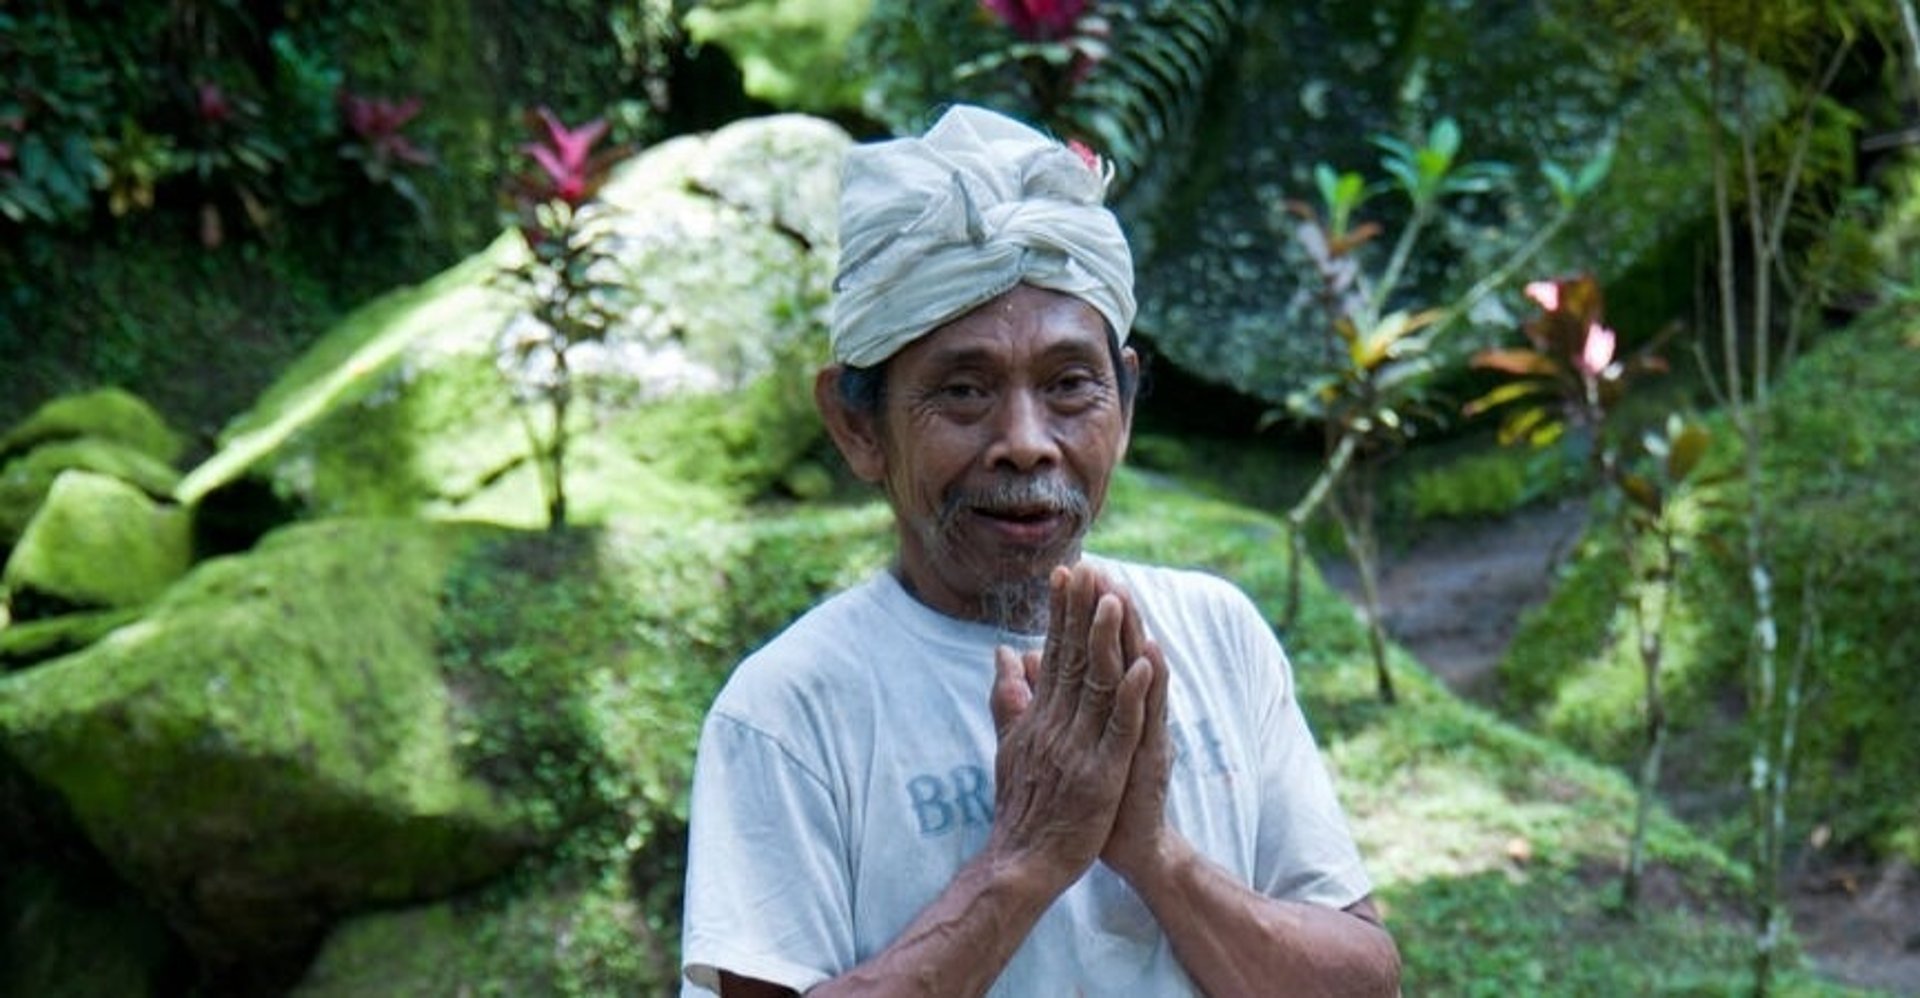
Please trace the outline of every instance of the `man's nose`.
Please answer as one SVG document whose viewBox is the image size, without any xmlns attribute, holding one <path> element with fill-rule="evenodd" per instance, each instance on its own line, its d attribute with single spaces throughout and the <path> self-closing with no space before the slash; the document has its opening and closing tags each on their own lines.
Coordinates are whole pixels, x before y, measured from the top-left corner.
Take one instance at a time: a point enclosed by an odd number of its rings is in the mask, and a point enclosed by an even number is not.
<svg viewBox="0 0 1920 998">
<path fill-rule="evenodd" d="M 1058 462 L 1059 450 L 1050 413 L 1043 399 L 1033 392 L 1017 391 L 1007 395 L 996 412 L 995 437 L 989 448 L 988 462 L 991 467 L 1026 471 Z"/>
</svg>

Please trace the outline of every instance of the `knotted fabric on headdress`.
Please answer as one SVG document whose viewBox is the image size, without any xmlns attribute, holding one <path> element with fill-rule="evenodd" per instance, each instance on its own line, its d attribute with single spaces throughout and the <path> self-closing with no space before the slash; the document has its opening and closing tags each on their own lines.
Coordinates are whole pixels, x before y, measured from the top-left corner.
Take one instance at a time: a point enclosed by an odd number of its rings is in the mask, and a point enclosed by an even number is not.
<svg viewBox="0 0 1920 998">
<path fill-rule="evenodd" d="M 840 207 L 840 258 L 831 328 L 834 359 L 859 368 L 878 364 L 912 341 L 1023 282 L 1077 296 L 1101 313 L 1124 342 L 1135 315 L 1132 256 L 1116 217 L 1101 204 L 1108 177 L 1081 154 L 1012 119 L 977 107 L 955 106 L 923 136 L 853 147 L 844 158 Z"/>
</svg>

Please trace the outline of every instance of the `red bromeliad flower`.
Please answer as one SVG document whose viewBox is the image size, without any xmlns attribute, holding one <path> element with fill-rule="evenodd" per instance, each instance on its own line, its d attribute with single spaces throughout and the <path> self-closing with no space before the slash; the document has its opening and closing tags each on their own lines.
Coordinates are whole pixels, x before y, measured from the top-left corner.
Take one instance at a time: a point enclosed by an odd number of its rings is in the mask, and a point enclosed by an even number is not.
<svg viewBox="0 0 1920 998">
<path fill-rule="evenodd" d="M 1024 40 L 1041 42 L 1058 40 L 1070 34 L 1089 6 L 1088 0 L 981 0 L 981 6 Z"/>
<path fill-rule="evenodd" d="M 607 132 L 608 125 L 604 119 L 596 119 L 571 130 L 547 108 L 541 107 L 535 112 L 546 131 L 546 143 L 529 143 L 523 147 L 545 173 L 549 184 L 548 194 L 575 206 L 593 196 L 604 176 L 606 164 L 592 155 L 592 148 Z"/>
<path fill-rule="evenodd" d="M 382 98 L 362 96 L 343 91 L 340 99 L 347 126 L 365 148 L 370 158 L 383 164 L 397 161 L 416 166 L 429 164 L 433 158 L 403 134 L 402 130 L 422 110 L 422 100 L 416 96 L 397 101 Z"/>
<path fill-rule="evenodd" d="M 1100 157 L 1089 146 L 1077 139 L 1070 139 L 1067 144 L 1068 149 L 1076 154 L 1090 170 L 1097 173 L 1101 172 Z"/>
<path fill-rule="evenodd" d="M 202 122 L 212 125 L 223 123 L 231 119 L 233 115 L 233 107 L 220 85 L 207 81 L 200 81 L 196 89 L 196 110 Z"/>
</svg>

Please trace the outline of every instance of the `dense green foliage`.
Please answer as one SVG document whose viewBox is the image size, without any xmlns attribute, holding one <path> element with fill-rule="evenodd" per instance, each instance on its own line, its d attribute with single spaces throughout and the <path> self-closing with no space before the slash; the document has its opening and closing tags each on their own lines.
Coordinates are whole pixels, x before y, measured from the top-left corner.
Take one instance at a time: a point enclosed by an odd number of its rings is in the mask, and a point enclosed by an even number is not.
<svg viewBox="0 0 1920 998">
<path fill-rule="evenodd" d="M 1109 156 L 1142 268 L 1142 329 L 1173 363 L 1277 403 L 1309 368 L 1308 265 L 1288 242 L 1284 202 L 1312 191 L 1316 162 L 1347 170 L 1377 158 L 1368 136 L 1412 140 L 1457 117 L 1463 156 L 1512 163 L 1530 183 L 1467 197 L 1411 267 L 1409 301 L 1479 278 L 1555 206 L 1532 170 L 1542 158 L 1578 166 L 1611 141 L 1621 152 L 1601 200 L 1542 266 L 1594 269 L 1609 286 L 1612 324 L 1634 339 L 1691 310 L 1707 193 L 1698 38 L 1681 29 L 1720 5 L 1615 0 L 1604 27 L 1587 5 L 1108 0 L 1056 38 L 1026 38 L 973 3 L 918 0 L 479 0 L 469 3 L 27 0 L 0 15 L 0 426 L 66 391 L 121 384 L 157 406 L 164 420 L 124 394 L 75 401 L 0 439 L 0 542 L 14 543 L 63 471 L 104 474 L 142 511 L 207 527 L 238 488 L 275 511 L 172 586 L 149 579 L 111 611 L 53 599 L 0 627 L 0 815 L 0 848 L 32 857 L 0 868 L 0 992 L 40 993 L 84 964 L 105 991 L 175 993 L 188 981 L 304 993 L 652 993 L 674 974 L 687 775 L 701 712 L 735 661 L 825 594 L 875 570 L 890 550 L 886 510 L 829 473 L 804 374 L 817 361 L 833 233 L 753 200 L 767 163 L 811 177 L 813 166 L 753 145 L 729 147 L 738 175 L 651 174 L 672 195 L 710 200 L 708 215 L 629 249 L 673 340 L 729 375 L 728 390 L 658 402 L 636 390 L 580 415 L 579 528 L 523 533 L 538 496 L 513 407 L 487 353 L 504 308 L 476 290 L 507 255 L 495 192 L 519 154 L 521 109 L 547 103 L 567 122 L 606 115 L 617 141 L 639 144 L 769 107 L 824 111 L 859 133 L 919 128 L 953 98 L 1014 110 Z M 1364 630 L 1315 577 L 1284 639 L 1420 995 L 1726 993 L 1741 986 L 1742 932 L 1723 917 L 1749 876 L 1717 846 L 1734 840 L 1743 739 L 1737 682 L 1746 600 L 1736 563 L 1702 538 L 1728 534 L 1728 509 L 1697 501 L 1681 509 L 1689 557 L 1669 633 L 1670 706 L 1685 737 L 1671 778 L 1712 836 L 1657 816 L 1649 844 L 1662 911 L 1633 923 L 1612 917 L 1599 887 L 1623 851 L 1631 792 L 1619 775 L 1548 740 L 1559 737 L 1612 763 L 1631 756 L 1639 692 L 1621 542 L 1590 538 L 1504 666 L 1504 694 L 1543 734 L 1523 733 L 1456 699 L 1396 648 L 1402 707 L 1374 703 Z M 1829 341 L 1793 373 L 1775 405 L 1785 649 L 1816 636 L 1797 831 L 1823 825 L 1844 848 L 1920 854 L 1912 776 L 1915 553 L 1904 526 L 1920 474 L 1915 323 L 1897 308 Z M 1278 622 L 1290 578 L 1277 519 L 1312 476 L 1270 438 L 1208 439 L 1139 437 L 1094 548 L 1231 576 Z M 1567 489 L 1580 457 L 1410 454 L 1382 497 L 1388 546 L 1417 518 L 1487 515 Z M 1840 205 L 1864 112 L 1819 104 L 1803 209 Z M 1807 50 L 1768 43 L 1736 58 L 1755 118 L 1772 121 Z M 1824 228 L 1811 210 L 1792 231 L 1837 270 L 1862 270 L 1866 228 Z M 716 360 L 751 356 L 782 372 L 756 381 Z M 1761 136 L 1763 173 L 1782 169 L 1782 131 Z M 680 164 L 722 154 L 688 144 L 662 156 Z M 1880 238 L 1903 254 L 1917 227 L 1894 225 Z M 1405 221 L 1383 198 L 1366 220 Z M 78 521 L 76 538 L 119 536 Z M 1789 20 L 1812 6 L 1762 5 Z M 1829 993 L 1796 975 L 1790 993 Z M 1861 197 L 1844 220 L 1873 221 Z"/>
<path fill-rule="evenodd" d="M 575 119 L 607 112 L 620 142 L 650 141 L 669 130 L 666 79 L 678 32 L 665 0 L 633 0 L 611 5 L 555 0 L 530 5 L 339 3 L 293 5 L 38 0 L 0 15 L 0 142 L 18 152 L 11 164 L 0 156 L 0 205 L 28 205 L 0 218 L 0 352 L 17 360 L 0 403 L 0 421 L 67 390 L 119 383 L 158 403 L 204 441 L 280 367 L 344 311 L 375 293 L 432 272 L 488 242 L 500 227 L 495 191 L 515 161 L 521 109 L 544 102 Z M 354 118 L 351 100 L 401 102 L 419 98 L 417 117 Z M 121 194 L 135 176 L 146 178 L 144 197 Z M 128 130 L 143 137 L 139 158 L 126 151 Z"/>
<path fill-rule="evenodd" d="M 1767 475 L 1780 514 L 1771 527 L 1782 610 L 1781 646 L 1790 663 L 1806 637 L 1813 693 L 1802 728 L 1795 825 L 1826 825 L 1841 843 L 1891 848 L 1914 856 L 1920 817 L 1913 809 L 1910 761 L 1920 749 L 1908 719 L 1919 708 L 1905 675 L 1920 649 L 1906 599 L 1920 584 L 1910 532 L 1902 529 L 1912 503 L 1909 484 L 1920 480 L 1920 419 L 1916 419 L 1910 387 L 1920 380 L 1920 350 L 1914 349 L 1912 314 L 1896 307 L 1830 338 L 1790 370 L 1775 399 Z M 1616 601 L 1629 584 L 1614 541 L 1590 540 L 1546 604 L 1521 631 L 1503 667 L 1503 687 L 1516 707 L 1533 712 L 1551 731 L 1609 759 L 1624 759 L 1637 734 L 1630 705 L 1640 694 L 1632 630 Z M 1682 536 L 1687 552 L 1667 639 L 1677 737 L 1700 745 L 1680 779 L 1694 786 L 1726 785 L 1744 765 L 1744 749 L 1720 723 L 1717 706 L 1728 691 L 1737 691 L 1747 630 L 1744 572 L 1725 541 L 1742 499 L 1731 485 L 1714 495 L 1681 503 Z M 1723 465 L 1736 460 L 1729 445 L 1709 459 Z"/>
</svg>

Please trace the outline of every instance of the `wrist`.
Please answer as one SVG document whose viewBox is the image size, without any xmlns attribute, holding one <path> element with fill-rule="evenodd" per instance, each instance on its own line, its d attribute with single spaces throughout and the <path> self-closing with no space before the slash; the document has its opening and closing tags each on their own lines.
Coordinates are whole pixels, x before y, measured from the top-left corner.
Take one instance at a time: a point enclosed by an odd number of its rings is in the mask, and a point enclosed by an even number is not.
<svg viewBox="0 0 1920 998">
<path fill-rule="evenodd" d="M 1016 904 L 1032 902 L 1042 911 L 1078 879 L 1090 863 L 1072 864 L 1040 850 L 990 842 L 975 864 L 986 888 Z"/>
<path fill-rule="evenodd" d="M 1160 893 L 1178 884 L 1197 858 L 1197 854 L 1190 843 L 1175 828 L 1164 827 L 1144 849 L 1109 863 L 1110 867 L 1143 898 Z"/>
</svg>

